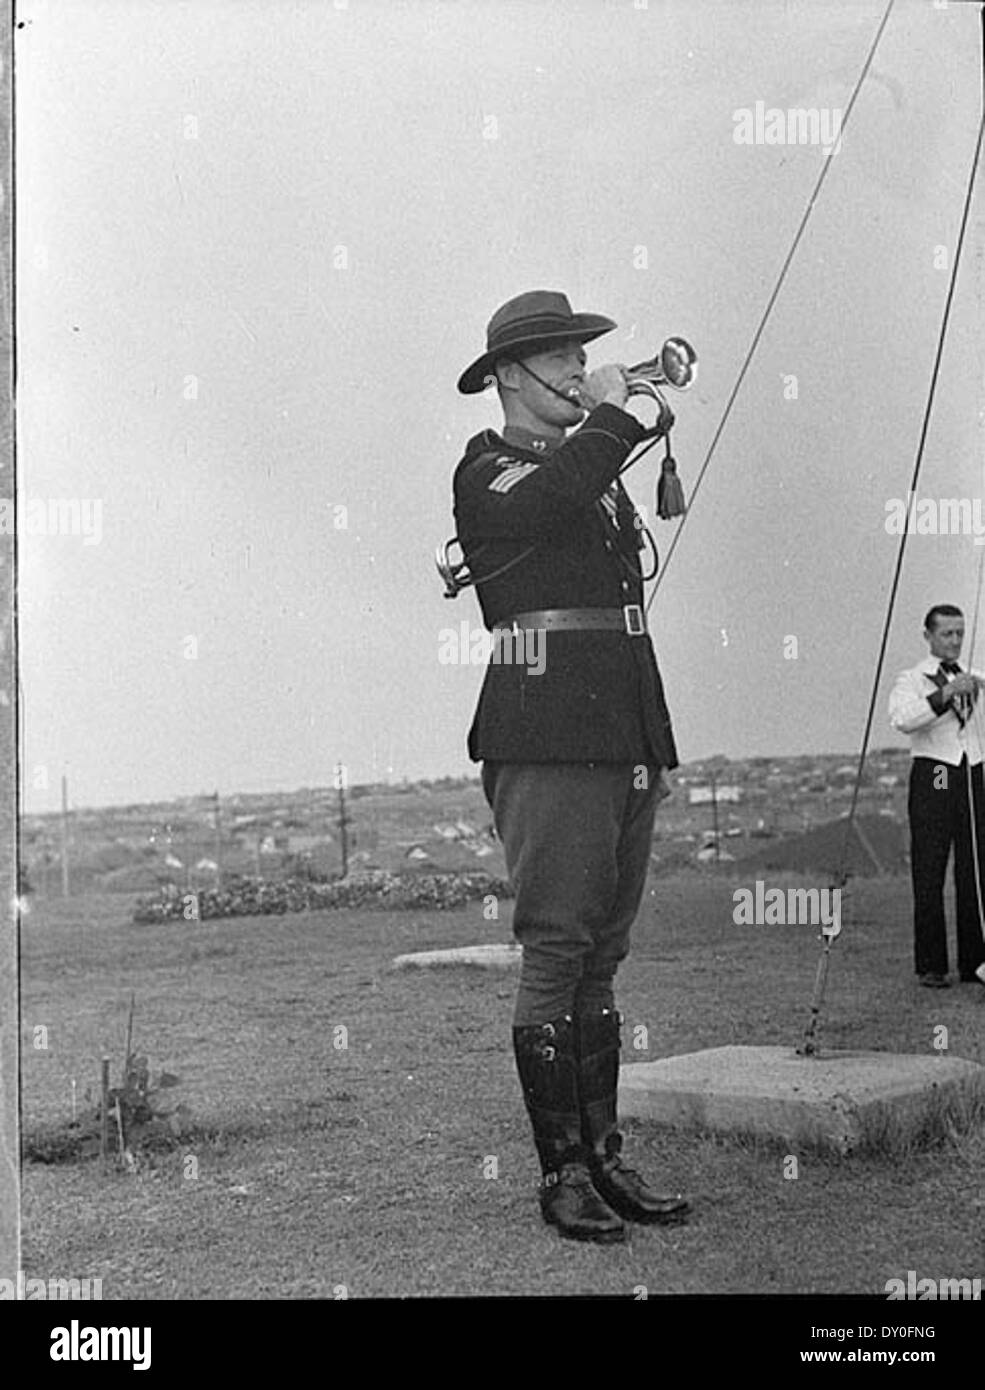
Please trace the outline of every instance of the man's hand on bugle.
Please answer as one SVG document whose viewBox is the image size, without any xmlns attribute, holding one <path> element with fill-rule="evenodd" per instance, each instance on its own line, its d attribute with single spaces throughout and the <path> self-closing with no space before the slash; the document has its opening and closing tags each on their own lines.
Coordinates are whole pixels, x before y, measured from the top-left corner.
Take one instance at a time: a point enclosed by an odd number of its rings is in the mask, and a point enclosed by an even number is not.
<svg viewBox="0 0 985 1390">
<path fill-rule="evenodd" d="M 579 399 L 587 410 L 592 410 L 602 403 L 612 404 L 621 408 L 625 405 L 628 395 L 625 372 L 625 367 L 613 364 L 606 364 L 587 375 L 584 381 L 579 388 Z"/>
</svg>

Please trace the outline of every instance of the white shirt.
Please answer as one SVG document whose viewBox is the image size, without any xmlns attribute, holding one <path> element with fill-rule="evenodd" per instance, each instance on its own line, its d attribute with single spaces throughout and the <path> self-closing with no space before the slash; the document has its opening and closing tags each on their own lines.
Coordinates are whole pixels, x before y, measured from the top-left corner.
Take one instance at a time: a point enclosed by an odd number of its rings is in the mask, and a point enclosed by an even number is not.
<svg viewBox="0 0 985 1390">
<path fill-rule="evenodd" d="M 927 699 L 938 687 L 931 678 L 939 669 L 941 658 L 929 656 L 917 666 L 901 673 L 897 679 L 889 700 L 889 720 L 894 729 L 911 737 L 911 756 L 928 758 L 957 767 L 966 754 L 970 765 L 983 762 L 983 704 L 985 692 L 980 691 L 971 716 L 962 728 L 953 706 L 948 706 L 944 714 L 937 716 Z"/>
</svg>

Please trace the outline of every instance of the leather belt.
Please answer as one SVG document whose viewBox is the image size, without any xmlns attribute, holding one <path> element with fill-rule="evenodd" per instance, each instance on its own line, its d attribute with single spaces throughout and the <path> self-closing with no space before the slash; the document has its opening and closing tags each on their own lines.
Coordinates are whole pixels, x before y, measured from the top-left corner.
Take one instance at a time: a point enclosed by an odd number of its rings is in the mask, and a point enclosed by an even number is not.
<svg viewBox="0 0 985 1390">
<path fill-rule="evenodd" d="M 511 618 L 496 623 L 493 630 L 504 630 L 531 629 L 553 631 L 602 630 L 622 631 L 631 636 L 642 636 L 647 634 L 646 618 L 641 606 L 637 604 L 630 604 L 621 608 L 607 609 L 601 608 L 544 610 L 518 613 Z"/>
</svg>

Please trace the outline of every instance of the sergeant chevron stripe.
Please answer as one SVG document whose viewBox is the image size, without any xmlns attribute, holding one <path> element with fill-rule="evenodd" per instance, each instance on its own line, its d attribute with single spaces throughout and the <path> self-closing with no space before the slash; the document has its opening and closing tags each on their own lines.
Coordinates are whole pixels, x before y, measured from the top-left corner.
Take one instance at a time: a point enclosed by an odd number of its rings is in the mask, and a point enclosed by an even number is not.
<svg viewBox="0 0 985 1390">
<path fill-rule="evenodd" d="M 601 495 L 599 500 L 612 521 L 618 526 L 617 513 L 617 503 L 615 498 L 607 491 Z"/>
<path fill-rule="evenodd" d="M 518 482 L 540 467 L 539 463 L 529 462 L 524 462 L 507 467 L 493 479 L 489 486 L 488 490 L 506 493 Z"/>
</svg>

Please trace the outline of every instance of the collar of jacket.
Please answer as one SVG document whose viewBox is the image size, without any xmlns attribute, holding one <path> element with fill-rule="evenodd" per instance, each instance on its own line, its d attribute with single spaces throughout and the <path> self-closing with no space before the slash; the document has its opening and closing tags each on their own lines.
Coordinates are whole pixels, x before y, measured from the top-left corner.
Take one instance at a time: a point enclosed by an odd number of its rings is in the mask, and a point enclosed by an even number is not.
<svg viewBox="0 0 985 1390">
<path fill-rule="evenodd" d="M 921 663 L 919 668 L 924 675 L 932 676 L 938 672 L 941 662 L 946 659 L 929 656 Z M 967 668 L 961 667 L 963 673 Z"/>
<path fill-rule="evenodd" d="M 502 435 L 489 427 L 469 439 L 462 460 L 464 464 L 484 454 L 506 452 L 534 461 L 543 460 L 552 456 L 565 440 L 550 441 L 520 427 L 506 426 Z M 537 448 L 532 445 L 535 440 L 542 442 L 546 447 Z"/>
<path fill-rule="evenodd" d="M 548 457 L 556 451 L 565 439 L 552 439 L 523 427 L 515 425 L 505 425 L 501 433 L 502 440 L 511 447 L 521 449 L 537 457 Z"/>
</svg>

